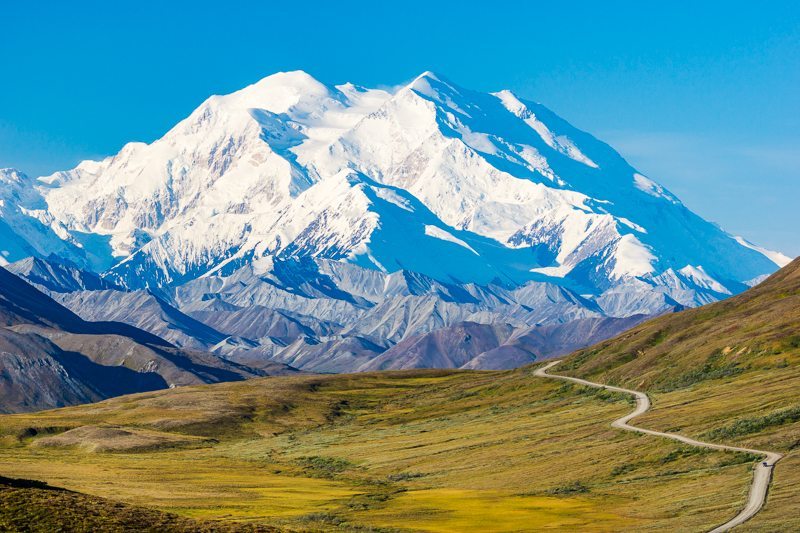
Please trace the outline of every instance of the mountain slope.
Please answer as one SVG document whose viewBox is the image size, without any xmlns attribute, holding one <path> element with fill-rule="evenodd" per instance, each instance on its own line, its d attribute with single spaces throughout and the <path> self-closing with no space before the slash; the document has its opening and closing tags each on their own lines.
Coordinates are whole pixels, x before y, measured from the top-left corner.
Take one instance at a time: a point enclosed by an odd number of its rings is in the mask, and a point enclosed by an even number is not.
<svg viewBox="0 0 800 533">
<path fill-rule="evenodd" d="M 465 322 L 434 330 L 430 332 L 407 337 L 359 367 L 358 371 L 370 371 L 417 368 L 459 368 L 479 370 L 501 370 L 517 368 L 537 361 L 569 353 L 576 349 L 613 336 L 644 320 L 645 316 L 635 316 L 623 319 L 611 318 L 589 318 L 577 319 L 565 324 L 554 324 L 521 328 L 502 323 L 488 324 Z"/>
<path fill-rule="evenodd" d="M 31 257 L 5 266 L 6 270 L 15 274 L 51 297 L 86 321 L 118 322 L 128 324 L 153 334 L 179 347 L 200 350 L 208 350 L 229 337 L 184 314 L 157 295 L 145 290 L 127 291 L 94 273 L 77 268 L 54 257 L 46 259 Z"/>
<path fill-rule="evenodd" d="M 8 327 L 23 324 L 31 324 L 78 333 L 100 332 L 104 327 L 111 329 L 115 325 L 96 325 L 85 322 L 76 315 L 51 299 L 24 281 L 3 268 L 0 268 L 0 326 Z M 159 340 L 154 337 L 149 337 L 149 340 Z"/>
<path fill-rule="evenodd" d="M 35 180 L 16 170 L 0 168 L 0 266 L 31 256 L 47 257 L 52 254 L 101 270 L 107 268 L 113 261 L 107 257 L 100 257 L 108 252 L 101 249 L 103 238 L 78 232 L 71 232 L 54 218 L 41 194 L 37 190 Z"/>
<path fill-rule="evenodd" d="M 96 291 L 78 291 L 59 295 L 55 298 L 62 304 L 80 314 L 85 320 L 100 321 L 112 321 L 126 323 L 159 336 L 178 347 L 199 350 L 209 350 L 214 346 L 225 340 L 228 336 L 215 330 L 207 325 L 184 314 L 157 296 L 145 290 L 130 291 L 106 290 Z"/>
<path fill-rule="evenodd" d="M 258 305 L 227 311 L 215 310 L 197 311 L 191 314 L 199 320 L 229 334 L 256 340 L 266 338 L 275 339 L 287 343 L 303 335 L 322 337 L 330 335 L 341 328 L 340 325 L 317 320 L 312 317 L 296 314 L 286 311 L 272 309 Z"/>
<path fill-rule="evenodd" d="M 493 284 L 485 286 L 442 282 L 421 274 L 405 271 L 388 274 L 327 260 L 281 260 L 268 262 L 269 270 L 245 266 L 226 277 L 208 276 L 181 286 L 176 292 L 123 291 L 105 279 L 54 259 L 30 258 L 7 266 L 86 320 L 120 321 L 142 329 L 183 348 L 211 350 L 228 358 L 272 373 L 276 364 L 284 363 L 310 371 L 337 372 L 385 368 L 456 367 L 469 364 L 471 368 L 510 368 L 530 362 L 534 357 L 561 355 L 590 342 L 613 335 L 636 320 L 602 318 L 602 311 L 596 304 L 556 284 L 532 282 L 513 289 Z M 535 323 L 537 341 L 524 348 L 520 342 L 533 336 L 520 334 L 513 347 L 496 344 L 478 352 L 452 331 L 463 321 L 477 322 L 474 327 L 488 331 L 499 325 L 520 332 Z M 472 357 L 459 363 L 446 357 L 433 357 L 433 351 L 416 359 L 403 354 L 411 337 L 430 335 L 447 337 L 456 343 L 450 348 L 472 353 Z M 167 302 L 167 298 L 188 309 L 190 317 Z M 297 310 L 336 318 L 326 320 L 303 314 Z M 604 325 L 594 330 L 585 328 L 595 319 Z M 339 302 L 328 309 L 319 302 Z"/>
<path fill-rule="evenodd" d="M 570 358 L 566 364 L 582 375 L 631 386 L 667 390 L 674 387 L 700 382 L 707 377 L 730 375 L 783 365 L 794 366 L 800 353 L 800 259 L 797 259 L 760 284 L 737 296 L 699 308 L 662 316 L 637 327 L 617 338 L 609 340 Z"/>
<path fill-rule="evenodd" d="M 494 349 L 506 342 L 515 329 L 507 324 L 485 325 L 465 322 L 445 329 L 440 329 L 424 335 L 409 338 L 399 343 L 362 367 L 361 370 L 383 370 L 407 368 L 460 368 L 481 354 Z M 526 362 L 532 362 L 536 356 L 530 352 Z M 517 363 L 511 367 L 523 366 Z"/>
<path fill-rule="evenodd" d="M 70 362 L 76 361 L 76 357 L 71 357 L 46 339 L 34 334 L 21 334 L 0 327 L 0 373 L 3 377 L 3 382 L 0 388 L 0 412 L 30 411 L 46 407 L 54 407 L 98 401 L 105 398 L 70 368 Z"/>
<path fill-rule="evenodd" d="M 266 371 L 249 368 L 207 353 L 179 349 L 160 337 L 126 324 L 115 322 L 90 322 L 84 320 L 21 279 L 0 267 L 0 366 L 3 378 L 0 382 L 0 412 L 11 412 L 35 410 L 94 401 L 123 394 L 186 385 L 245 379 L 260 375 L 289 372 L 294 370 L 274 364 Z"/>
<path fill-rule="evenodd" d="M 56 293 L 67 293 L 84 290 L 88 291 L 122 289 L 120 287 L 90 271 L 80 269 L 74 265 L 59 261 L 57 257 L 51 256 L 46 259 L 31 256 L 19 261 L 5 265 L 6 270 L 22 278 L 42 291 L 52 295 Z"/>
<path fill-rule="evenodd" d="M 0 476 L 0 529 L 7 531 L 28 531 L 34 526 L 42 531 L 71 531 L 77 533 L 89 533 L 99 531 L 159 531 L 173 533 L 273 532 L 273 528 L 199 521 L 147 508 L 127 505 L 105 498 L 82 494 L 29 480 L 7 478 Z"/>
<path fill-rule="evenodd" d="M 7 237 L 2 262 L 33 256 L 9 267 L 86 318 L 115 320 L 131 324 L 182 347 L 232 354 L 248 352 L 248 359 L 265 365 L 265 356 L 351 372 L 395 343 L 469 322 L 494 327 L 528 328 L 570 323 L 581 332 L 581 320 L 653 315 L 718 301 L 744 290 L 789 260 L 734 237 L 689 211 L 674 195 L 631 166 L 608 145 L 575 128 L 543 106 L 507 91 L 476 93 L 429 71 L 393 91 L 321 83 L 302 71 L 275 74 L 231 94 L 211 97 L 161 138 L 149 144 L 129 143 L 117 155 L 34 180 L 7 169 L 0 177 L 0 232 Z M 523 352 L 504 348 L 503 353 L 486 351 L 481 368 L 505 367 L 510 360 L 526 361 Z M 552 337 L 554 352 L 576 343 L 559 344 Z"/>
</svg>

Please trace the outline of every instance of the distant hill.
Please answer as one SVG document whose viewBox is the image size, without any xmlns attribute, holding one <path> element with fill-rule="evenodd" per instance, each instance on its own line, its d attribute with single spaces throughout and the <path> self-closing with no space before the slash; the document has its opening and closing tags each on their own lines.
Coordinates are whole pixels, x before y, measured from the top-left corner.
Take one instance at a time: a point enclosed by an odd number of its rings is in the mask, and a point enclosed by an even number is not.
<svg viewBox="0 0 800 533">
<path fill-rule="evenodd" d="M 257 370 L 221 358 L 210 353 L 180 349 L 162 338 L 127 324 L 116 322 L 90 322 L 84 320 L 26 282 L 0 267 L 0 376 L 0 412 L 15 412 L 37 410 L 96 401 L 113 396 L 185 385 L 237 380 L 274 373 L 292 372 L 291 368 L 275 363 L 270 368 Z"/>
</svg>

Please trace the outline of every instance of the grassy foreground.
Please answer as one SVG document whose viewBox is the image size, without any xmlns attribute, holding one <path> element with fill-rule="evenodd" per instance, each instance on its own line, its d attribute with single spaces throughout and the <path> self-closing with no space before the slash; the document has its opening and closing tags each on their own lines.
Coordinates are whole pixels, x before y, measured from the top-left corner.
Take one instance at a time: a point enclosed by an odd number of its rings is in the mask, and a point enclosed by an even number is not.
<svg viewBox="0 0 800 533">
<path fill-rule="evenodd" d="M 43 480 L 68 489 L 194 519 L 275 526 L 286 530 L 445 531 L 512 531 L 554 529 L 605 531 L 666 531 L 707 529 L 734 515 L 745 499 L 753 457 L 742 454 L 706 451 L 612 429 L 608 423 L 631 409 L 630 399 L 606 392 L 535 378 L 528 368 L 512 372 L 421 371 L 356 375 L 283 377 L 187 388 L 122 397 L 95 404 L 44 412 L 0 417 L 0 472 L 7 476 Z"/>
<path fill-rule="evenodd" d="M 0 477 L 0 531 L 19 531 L 48 533 L 56 531 L 131 531 L 159 533 L 163 532 L 236 533 L 266 533 L 277 530 L 264 526 L 256 526 L 234 523 L 199 521 L 152 509 L 127 505 L 50 486 L 45 483 Z"/>
</svg>

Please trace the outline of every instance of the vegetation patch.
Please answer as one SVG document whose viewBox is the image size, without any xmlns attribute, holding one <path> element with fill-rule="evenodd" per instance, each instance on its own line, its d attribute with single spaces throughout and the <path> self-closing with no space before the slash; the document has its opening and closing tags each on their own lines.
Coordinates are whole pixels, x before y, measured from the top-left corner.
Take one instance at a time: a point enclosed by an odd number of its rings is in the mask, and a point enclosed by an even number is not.
<svg viewBox="0 0 800 533">
<path fill-rule="evenodd" d="M 60 490 L 53 487 L 42 481 L 25 479 L 11 478 L 0 476 L 0 487 L 5 489 L 9 488 L 28 489 L 32 488 L 46 490 Z"/>
<path fill-rule="evenodd" d="M 712 430 L 705 433 L 706 437 L 713 440 L 720 440 L 743 435 L 757 433 L 767 428 L 796 422 L 800 421 L 800 406 L 794 406 L 789 408 L 776 411 L 763 416 L 743 418 L 736 421 L 728 426 Z"/>
<path fill-rule="evenodd" d="M 623 475 L 632 471 L 636 469 L 637 465 L 633 463 L 624 463 L 626 464 L 619 465 L 613 468 L 611 472 L 611 476 L 617 477 Z"/>
<path fill-rule="evenodd" d="M 38 481 L 0 477 L 0 531 L 13 531 L 42 533 L 51 532 L 64 532 L 81 533 L 133 531 L 159 533 L 186 532 L 210 533 L 237 532 L 277 532 L 276 528 L 264 525 L 254 525 L 231 522 L 200 521 L 153 509 L 128 505 L 98 497 L 78 493 L 50 486 Z"/>
<path fill-rule="evenodd" d="M 647 340 L 647 344 L 649 347 L 653 347 L 657 346 L 666 340 L 668 336 L 668 332 L 665 330 L 658 330 Z"/>
<path fill-rule="evenodd" d="M 711 453 L 711 449 L 694 446 L 689 446 L 685 447 L 681 447 L 672 451 L 659 459 L 659 464 L 666 464 L 685 457 L 700 455 L 706 455 Z"/>
<path fill-rule="evenodd" d="M 786 346 L 790 349 L 800 349 L 800 335 L 795 335 L 790 337 L 789 337 L 786 342 Z"/>
<path fill-rule="evenodd" d="M 402 473 L 391 474 L 387 477 L 388 481 L 393 482 L 408 481 L 414 479 L 420 478 L 425 476 L 427 474 L 415 472 L 400 472 Z"/>
<path fill-rule="evenodd" d="M 159 512 L 185 516 L 201 532 L 209 520 L 272 526 L 292 531 L 424 530 L 429 531 L 517 531 L 542 529 L 624 531 L 651 529 L 707 530 L 727 519 L 751 477 L 747 466 L 720 467 L 724 460 L 743 459 L 712 451 L 708 456 L 680 459 L 663 466 L 657 461 L 679 446 L 668 440 L 619 431 L 609 423 L 629 412 L 630 395 L 536 378 L 525 370 L 504 372 L 415 372 L 332 376 L 296 376 L 178 389 L 47 412 L 0 417 L 0 427 L 8 439 L 0 442 L 1 475 L 39 479 L 90 495 L 110 495 L 129 506 L 153 505 Z M 135 452 L 84 453 L 76 446 L 42 446 L 34 443 L 62 435 L 37 435 L 18 442 L 15 435 L 29 427 L 103 427 L 88 438 L 113 441 L 150 435 L 215 439 L 214 445 L 158 447 Z M 692 433 L 693 416 L 674 416 Z M 667 468 L 683 472 L 679 477 L 662 475 Z"/>
<path fill-rule="evenodd" d="M 329 479 L 333 479 L 338 475 L 357 466 L 343 458 L 316 456 L 308 456 L 306 457 L 301 457 L 297 459 L 298 464 L 303 467 L 306 474 L 312 477 L 317 477 Z"/>
<path fill-rule="evenodd" d="M 753 453 L 743 452 L 727 452 L 728 457 L 725 458 L 720 464 L 721 467 L 740 464 L 753 463 L 761 460 L 762 456 Z"/>
<path fill-rule="evenodd" d="M 89 452 L 140 452 L 188 446 L 206 445 L 211 444 L 212 440 L 194 436 L 190 436 L 140 429 L 109 426 L 83 426 L 55 435 L 41 438 L 33 442 L 34 447 L 50 447 L 63 448 L 76 447 Z"/>
<path fill-rule="evenodd" d="M 555 495 L 570 495 L 590 493 L 589 487 L 583 483 L 579 481 L 574 482 L 563 486 L 553 488 L 546 491 L 546 494 Z"/>
<path fill-rule="evenodd" d="M 346 523 L 344 519 L 331 512 L 316 512 L 300 516 L 295 520 L 299 523 L 305 525 L 313 525 L 317 527 L 324 526 L 340 526 Z"/>
<path fill-rule="evenodd" d="M 27 427 L 17 433 L 17 437 L 20 441 L 39 436 L 53 435 L 70 430 L 73 427 L 65 426 L 52 426 L 48 427 Z"/>
<path fill-rule="evenodd" d="M 708 358 L 703 366 L 673 378 L 661 382 L 657 388 L 660 392 L 668 392 L 685 388 L 700 382 L 708 380 L 720 379 L 735 376 L 742 373 L 745 370 L 736 363 L 725 363 L 719 364 L 723 356 L 722 351 L 716 351 Z"/>
<path fill-rule="evenodd" d="M 631 395 L 613 391 L 608 389 L 581 385 L 577 385 L 573 383 L 565 382 L 559 386 L 554 393 L 555 396 L 561 398 L 578 395 L 577 396 L 591 397 L 593 400 L 597 400 L 609 403 L 620 402 L 626 402 L 632 404 L 636 403 Z"/>
<path fill-rule="evenodd" d="M 352 496 L 347 504 L 348 511 L 364 511 L 384 508 L 389 500 L 396 495 L 405 492 L 405 489 L 399 488 L 394 488 L 390 485 L 373 485 L 370 491 Z"/>
</svg>

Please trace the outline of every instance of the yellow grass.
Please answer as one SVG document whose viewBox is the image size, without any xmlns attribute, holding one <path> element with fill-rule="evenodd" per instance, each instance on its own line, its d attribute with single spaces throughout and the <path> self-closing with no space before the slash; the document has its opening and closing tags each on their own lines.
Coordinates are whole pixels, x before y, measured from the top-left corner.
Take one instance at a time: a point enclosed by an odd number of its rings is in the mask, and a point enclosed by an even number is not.
<svg viewBox="0 0 800 533">
<path fill-rule="evenodd" d="M 613 507 L 613 501 L 599 501 L 595 498 L 564 498 L 537 496 L 518 496 L 497 491 L 446 489 L 426 489 L 406 492 L 399 496 L 391 507 L 367 513 L 356 513 L 354 518 L 363 523 L 379 527 L 406 528 L 410 526 L 432 532 L 479 531 L 583 530 L 600 531 L 617 531 L 622 527 L 633 529 L 640 523 L 632 519 L 627 520 L 608 510 Z"/>
<path fill-rule="evenodd" d="M 78 491 L 169 511 L 195 518 L 262 523 L 297 530 L 348 530 L 359 527 L 431 531 L 500 531 L 545 528 L 645 531 L 703 530 L 726 520 L 744 503 L 751 465 L 729 453 L 698 453 L 670 441 L 613 430 L 609 422 L 632 409 L 628 398 L 532 377 L 530 368 L 515 372 L 414 372 L 348 376 L 303 376 L 196 387 L 119 398 L 96 404 L 34 414 L 0 417 L 0 475 L 38 479 Z M 105 425 L 204 437 L 204 444 L 190 449 L 165 448 L 134 453 L 91 452 L 92 442 L 81 448 L 35 447 L 35 442 L 75 426 Z M 114 442 L 103 442 L 99 449 L 114 449 Z"/>
</svg>

